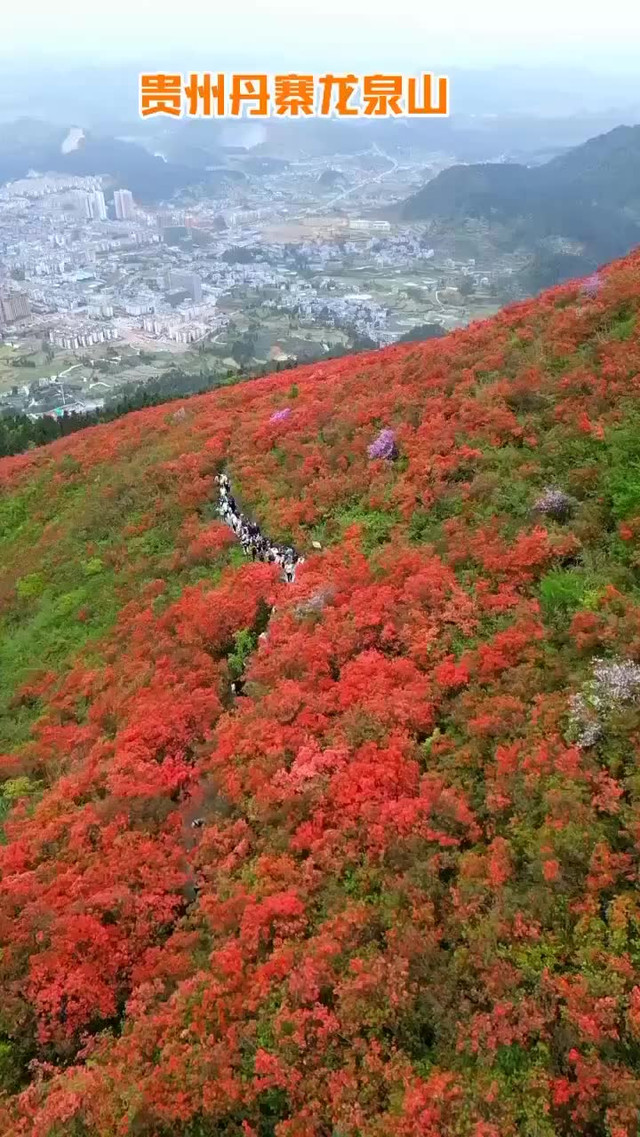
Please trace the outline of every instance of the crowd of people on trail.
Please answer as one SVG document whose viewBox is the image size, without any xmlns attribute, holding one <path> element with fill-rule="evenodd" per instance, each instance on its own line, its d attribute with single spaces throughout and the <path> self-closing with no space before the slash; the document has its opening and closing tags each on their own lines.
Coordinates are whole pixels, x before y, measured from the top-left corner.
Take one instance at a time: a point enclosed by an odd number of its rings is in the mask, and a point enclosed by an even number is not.
<svg viewBox="0 0 640 1137">
<path fill-rule="evenodd" d="M 276 545 L 262 534 L 258 525 L 244 516 L 239 509 L 232 493 L 230 481 L 227 475 L 223 473 L 216 477 L 219 493 L 219 514 L 240 540 L 245 555 L 257 560 L 280 565 L 283 571 L 283 579 L 290 583 L 294 581 L 296 566 L 304 561 L 303 556 L 298 556 L 292 546 L 283 547 Z"/>
</svg>

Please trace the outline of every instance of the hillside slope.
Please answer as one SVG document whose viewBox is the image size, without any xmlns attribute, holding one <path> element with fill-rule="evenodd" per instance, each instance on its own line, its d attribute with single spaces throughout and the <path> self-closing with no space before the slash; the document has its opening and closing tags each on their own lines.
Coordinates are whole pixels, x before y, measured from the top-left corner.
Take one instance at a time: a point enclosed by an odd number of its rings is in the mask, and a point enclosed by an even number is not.
<svg viewBox="0 0 640 1137">
<path fill-rule="evenodd" d="M 569 284 L 445 338 L 309 367 L 126 417 L 0 464 L 0 767 L 4 842 L 0 847 L 0 1130 L 32 1137 L 521 1137 L 633 1137 L 640 1102 L 640 253 L 583 285 Z M 248 563 L 215 513 L 214 475 L 226 468 L 241 502 L 275 539 L 295 544 L 307 557 L 290 586 L 269 565 Z M 367 448 L 386 427 L 396 434 L 397 459 L 370 458 Z M 244 694 L 234 699 L 230 682 L 242 677 Z"/>
</svg>

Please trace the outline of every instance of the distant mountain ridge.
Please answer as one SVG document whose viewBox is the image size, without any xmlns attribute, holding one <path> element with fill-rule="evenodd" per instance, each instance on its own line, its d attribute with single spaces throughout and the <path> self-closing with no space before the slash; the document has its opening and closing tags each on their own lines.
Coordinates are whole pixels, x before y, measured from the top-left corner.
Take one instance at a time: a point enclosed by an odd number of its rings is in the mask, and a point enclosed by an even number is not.
<svg viewBox="0 0 640 1137">
<path fill-rule="evenodd" d="M 0 184 L 26 176 L 29 171 L 64 173 L 80 176 L 103 175 L 130 189 L 137 200 L 150 203 L 169 198 L 178 190 L 198 182 L 217 185 L 224 176 L 224 171 L 210 171 L 187 164 L 168 161 L 151 153 L 141 144 L 85 131 L 76 148 L 64 152 L 63 146 L 70 130 L 34 119 L 23 118 L 11 124 L 4 124 L 0 130 Z"/>
<path fill-rule="evenodd" d="M 456 221 L 469 217 L 501 222 L 526 219 L 528 236 L 533 241 L 549 236 L 562 236 L 583 244 L 586 253 L 602 261 L 622 255 L 640 241 L 640 126 L 621 126 L 564 153 L 539 166 L 529 167 L 513 163 L 487 163 L 449 167 L 404 203 L 401 214 L 405 220 L 438 219 Z"/>
</svg>

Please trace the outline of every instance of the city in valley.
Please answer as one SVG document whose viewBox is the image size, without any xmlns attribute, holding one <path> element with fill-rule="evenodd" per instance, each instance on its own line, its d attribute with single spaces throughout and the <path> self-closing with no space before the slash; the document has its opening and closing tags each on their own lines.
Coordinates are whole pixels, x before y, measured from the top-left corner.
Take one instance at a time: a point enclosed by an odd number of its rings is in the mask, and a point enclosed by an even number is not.
<svg viewBox="0 0 640 1137">
<path fill-rule="evenodd" d="M 375 144 L 361 153 L 284 161 L 266 158 L 234 171 L 213 194 L 185 188 L 165 202 L 145 204 L 111 177 L 33 172 L 0 188 L 0 411 L 37 416 L 94 410 L 116 398 L 123 388 L 176 370 L 201 379 L 200 386 L 211 386 L 233 376 L 390 344 L 401 339 L 439 334 L 488 315 L 513 295 L 521 260 L 516 252 L 499 253 L 468 225 L 455 232 L 434 223 L 402 221 L 399 205 L 454 160 L 443 156 L 389 156 Z"/>
</svg>

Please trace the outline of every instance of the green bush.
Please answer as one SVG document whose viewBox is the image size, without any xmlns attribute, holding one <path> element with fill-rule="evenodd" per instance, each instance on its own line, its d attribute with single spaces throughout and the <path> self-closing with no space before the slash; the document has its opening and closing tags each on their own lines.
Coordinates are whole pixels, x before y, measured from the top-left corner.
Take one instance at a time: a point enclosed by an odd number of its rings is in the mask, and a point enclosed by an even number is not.
<svg viewBox="0 0 640 1137">
<path fill-rule="evenodd" d="M 36 572 L 23 577 L 16 582 L 16 593 L 20 600 L 25 600 L 31 599 L 41 595 L 45 587 L 45 582 L 42 574 Z"/>
<path fill-rule="evenodd" d="M 234 641 L 234 649 L 228 657 L 228 663 L 230 674 L 234 680 L 238 679 L 243 673 L 247 663 L 256 646 L 256 639 L 252 632 L 248 629 L 243 629 L 235 634 Z"/>
<path fill-rule="evenodd" d="M 541 605 L 546 616 L 553 619 L 558 616 L 563 616 L 574 612 L 583 605 L 585 595 L 587 591 L 586 582 L 583 574 L 574 570 L 553 569 L 541 579 L 539 588 Z"/>
</svg>

